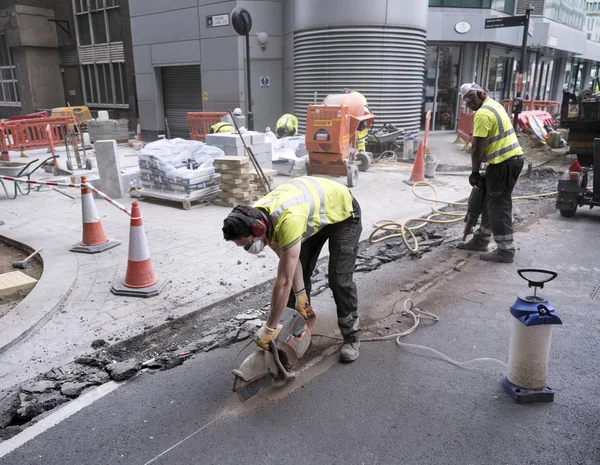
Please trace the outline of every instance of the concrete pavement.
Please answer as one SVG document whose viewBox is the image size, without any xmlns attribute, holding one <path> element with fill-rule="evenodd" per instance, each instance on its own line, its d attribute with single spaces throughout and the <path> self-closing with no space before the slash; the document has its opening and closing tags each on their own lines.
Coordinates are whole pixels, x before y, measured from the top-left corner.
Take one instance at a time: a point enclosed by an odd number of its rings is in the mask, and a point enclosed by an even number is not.
<svg viewBox="0 0 600 465">
<path fill-rule="evenodd" d="M 96 204 L 107 237 L 122 241 L 121 245 L 103 253 L 91 255 L 71 253 L 68 249 L 82 239 L 80 193 L 75 188 L 68 191 L 74 200 L 60 194 L 47 187 L 12 200 L 0 195 L 2 218 L 6 224 L 0 227 L 0 235 L 33 248 L 43 247 L 44 272 L 37 286 L 18 306 L 2 319 L 0 331 L 0 390 L 67 362 L 89 351 L 91 342 L 100 338 L 113 342 L 139 334 L 146 328 L 164 323 L 168 317 L 179 317 L 274 278 L 277 262 L 274 254 L 266 253 L 255 257 L 222 240 L 221 224 L 230 209 L 211 205 L 185 211 L 176 204 L 140 201 L 154 272 L 170 282 L 159 296 L 147 299 L 115 296 L 110 291 L 113 280 L 124 273 L 127 262 L 129 217 L 105 201 L 97 199 Z M 404 163 L 382 163 L 361 174 L 358 186 L 352 189 L 363 210 L 363 241 L 372 231 L 373 223 L 381 218 L 401 221 L 422 216 L 431 212 L 431 204 L 418 199 L 411 193 L 411 187 L 402 182 L 410 176 L 412 165 Z M 454 133 L 431 134 L 432 152 L 440 163 L 462 167 L 469 164 L 469 155 L 451 144 Z M 456 201 L 466 198 L 471 190 L 465 177 L 438 173 L 432 181 L 441 200 Z M 138 160 L 130 148 L 120 152 L 122 169 L 129 171 L 134 170 Z M 287 177 L 276 176 L 276 184 L 287 181 Z M 125 198 L 120 201 L 127 206 L 132 199 Z M 39 178 L 50 177 L 39 170 Z M 83 171 L 77 171 L 75 175 L 90 174 Z M 344 178 L 332 178 L 344 184 Z M 431 197 L 425 189 L 423 195 Z M 43 150 L 38 156 L 46 156 Z"/>
<path fill-rule="evenodd" d="M 389 334 L 398 331 L 396 320 L 401 318 L 401 304 L 390 314 L 393 303 L 410 296 L 422 308 L 439 316 L 439 323 L 426 322 L 402 341 L 431 347 L 459 361 L 488 356 L 507 362 L 512 320 L 509 307 L 528 286 L 515 272 L 520 268 L 548 268 L 560 275 L 540 292 L 554 305 L 564 324 L 553 328 L 548 383 L 557 393 L 553 404 L 517 405 L 501 388 L 506 369 L 495 363 L 472 364 L 470 371 L 458 368 L 421 349 L 399 349 L 393 341 L 362 344 L 360 358 L 352 364 L 337 364 L 337 354 L 324 358 L 299 373 L 299 377 L 286 388 L 277 388 L 243 404 L 230 392 L 232 359 L 242 345 L 195 355 L 180 368 L 143 374 L 37 437 L 2 459 L 7 464 L 74 463 L 99 464 L 248 463 L 279 464 L 391 464 L 430 465 L 567 464 L 590 465 L 600 463 L 600 421 L 597 398 L 598 375 L 596 353 L 598 326 L 598 251 L 585 245 L 600 240 L 600 214 L 583 208 L 574 219 L 565 219 L 550 208 L 549 215 L 519 224 L 516 233 L 520 249 L 513 264 L 484 263 L 474 253 L 443 246 L 409 266 L 403 261 L 388 263 L 372 273 L 356 275 L 367 332 Z M 427 269 L 440 274 L 438 283 L 421 294 L 410 290 L 412 281 L 426 278 Z M 336 324 L 332 303 L 319 307 L 317 324 L 326 321 Z M 310 362 L 333 342 L 315 337 Z"/>
</svg>

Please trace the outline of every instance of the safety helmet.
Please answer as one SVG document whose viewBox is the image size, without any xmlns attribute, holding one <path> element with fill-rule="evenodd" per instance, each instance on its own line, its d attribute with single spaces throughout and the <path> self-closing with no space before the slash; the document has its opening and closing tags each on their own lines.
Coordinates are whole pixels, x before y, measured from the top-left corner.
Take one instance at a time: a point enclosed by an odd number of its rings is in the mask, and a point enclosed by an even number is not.
<svg viewBox="0 0 600 465">
<path fill-rule="evenodd" d="M 241 108 L 237 107 L 239 108 L 235 108 L 233 112 L 233 115 L 238 116 L 242 116 L 243 113 L 242 112 Z"/>
<path fill-rule="evenodd" d="M 466 95 L 467 95 L 472 92 L 476 92 L 479 98 L 485 99 L 486 95 L 486 91 L 479 86 L 479 85 L 474 82 L 472 83 L 467 83 L 463 84 L 460 88 L 460 96 L 464 99 Z"/>
</svg>

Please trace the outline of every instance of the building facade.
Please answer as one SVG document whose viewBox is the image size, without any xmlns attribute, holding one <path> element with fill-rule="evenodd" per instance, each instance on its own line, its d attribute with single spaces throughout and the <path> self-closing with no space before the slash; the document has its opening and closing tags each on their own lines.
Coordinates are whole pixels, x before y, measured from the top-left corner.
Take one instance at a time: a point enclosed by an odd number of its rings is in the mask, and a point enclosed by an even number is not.
<svg viewBox="0 0 600 465">
<path fill-rule="evenodd" d="M 590 87 L 592 77 L 597 76 L 600 51 L 597 41 L 591 40 L 586 31 L 586 0 L 429 0 L 428 47 L 424 111 L 430 110 L 434 112 L 434 129 L 454 129 L 460 106 L 455 82 L 476 81 L 487 89 L 492 97 L 499 100 L 512 98 L 516 93 L 517 74 L 523 38 L 523 27 L 510 27 L 485 30 L 485 19 L 495 17 L 505 17 L 524 14 L 528 5 L 535 7 L 531 14 L 531 25 L 528 37 L 526 69 L 523 96 L 527 98 L 561 101 L 563 89 L 577 92 Z"/>
<path fill-rule="evenodd" d="M 252 28 L 250 32 L 251 90 L 255 128 L 261 130 L 274 125 L 283 112 L 295 113 L 303 126 L 307 105 L 332 93 L 340 93 L 346 87 L 365 93 L 372 111 L 383 121 L 399 124 L 414 131 L 418 131 L 421 105 L 421 85 L 426 49 L 427 4 L 402 0 L 331 0 L 326 2 L 313 0 L 229 1 L 201 0 L 175 0 L 168 2 L 130 0 L 133 44 L 139 104 L 143 133 L 151 137 L 168 132 L 172 135 L 189 135 L 185 113 L 189 111 L 227 111 L 238 107 L 247 112 L 245 38 L 234 32 L 229 15 L 236 6 L 244 7 L 252 16 Z"/>
<path fill-rule="evenodd" d="M 107 110 L 111 118 L 129 120 L 130 128 L 134 130 L 137 113 L 137 109 L 128 1 L 124 0 L 8 0 L 0 3 L 0 64 L 1 74 L 0 117 L 5 118 L 17 114 L 25 114 L 65 106 L 88 105 L 94 114 L 99 110 Z"/>
</svg>

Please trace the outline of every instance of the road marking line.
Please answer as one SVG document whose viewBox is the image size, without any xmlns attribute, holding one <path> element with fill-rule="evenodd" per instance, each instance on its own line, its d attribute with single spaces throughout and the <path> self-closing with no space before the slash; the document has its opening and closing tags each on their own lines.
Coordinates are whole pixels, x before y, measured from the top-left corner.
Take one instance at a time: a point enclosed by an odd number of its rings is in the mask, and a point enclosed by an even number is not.
<svg viewBox="0 0 600 465">
<path fill-rule="evenodd" d="M 54 413 L 51 414 L 12 438 L 4 442 L 0 443 L 0 459 L 12 452 L 40 434 L 46 431 L 113 391 L 122 386 L 124 382 L 109 381 L 95 389 L 71 401 Z"/>
</svg>

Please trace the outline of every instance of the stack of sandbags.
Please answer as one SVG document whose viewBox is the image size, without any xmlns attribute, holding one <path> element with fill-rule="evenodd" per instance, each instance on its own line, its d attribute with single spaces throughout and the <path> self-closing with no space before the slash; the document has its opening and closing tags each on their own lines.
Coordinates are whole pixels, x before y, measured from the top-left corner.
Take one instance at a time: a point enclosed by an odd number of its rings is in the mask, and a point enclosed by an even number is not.
<svg viewBox="0 0 600 465">
<path fill-rule="evenodd" d="M 248 156 L 245 149 L 244 144 L 251 149 L 260 167 L 264 169 L 272 169 L 272 144 L 265 139 L 265 134 L 253 131 L 247 131 L 242 134 L 242 139 L 238 133 L 229 133 L 207 134 L 205 140 L 206 144 L 220 148 L 226 156 Z"/>
<path fill-rule="evenodd" d="M 249 158 L 237 156 L 226 156 L 214 160 L 213 164 L 218 176 L 216 179 L 220 184 L 221 191 L 219 198 L 214 203 L 221 206 L 232 207 L 241 204 L 247 204 L 251 202 L 254 194 L 254 187 L 250 185 L 252 176 L 249 169 Z"/>
</svg>

